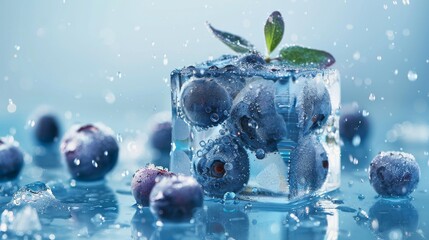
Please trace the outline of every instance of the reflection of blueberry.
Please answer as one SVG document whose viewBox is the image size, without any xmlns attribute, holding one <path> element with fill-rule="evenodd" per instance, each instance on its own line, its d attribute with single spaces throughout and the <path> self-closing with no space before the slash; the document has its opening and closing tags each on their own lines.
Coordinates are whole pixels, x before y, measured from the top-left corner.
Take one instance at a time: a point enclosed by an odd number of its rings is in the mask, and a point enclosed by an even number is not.
<svg viewBox="0 0 429 240">
<path fill-rule="evenodd" d="M 212 79 L 199 79 L 195 80 L 189 81 L 183 85 L 180 100 L 183 112 L 188 121 L 194 125 L 205 128 L 206 127 L 215 126 L 223 122 L 228 116 L 232 104 L 232 100 L 226 89 Z"/>
<path fill-rule="evenodd" d="M 249 239 L 249 220 L 247 214 L 243 212 L 238 209 L 233 209 L 236 211 L 224 211 L 224 205 L 217 203 L 208 203 L 207 210 L 206 231 L 206 239 L 223 239 L 226 235 L 232 239 Z"/>
<path fill-rule="evenodd" d="M 133 195 L 137 203 L 145 206 L 149 206 L 149 199 L 150 193 L 156 183 L 156 182 L 160 180 L 158 177 L 167 176 L 172 176 L 173 174 L 162 168 L 155 167 L 154 165 L 149 165 L 148 167 L 137 170 L 134 175 L 131 183 L 131 187 Z"/>
<path fill-rule="evenodd" d="M 23 155 L 22 151 L 19 149 L 18 144 L 14 142 L 12 144 L 5 139 L 0 139 L 0 181 L 12 180 L 17 177 L 21 170 L 24 164 Z"/>
<path fill-rule="evenodd" d="M 293 86 L 296 98 L 296 108 L 298 116 L 298 127 L 304 130 L 305 135 L 311 131 L 319 128 L 325 124 L 328 118 L 331 114 L 332 108 L 329 93 L 323 81 L 316 79 L 298 78 Z"/>
<path fill-rule="evenodd" d="M 415 232 L 417 229 L 419 216 L 418 212 L 412 204 L 407 200 L 402 201 L 398 202 L 381 199 L 372 206 L 369 211 L 369 217 L 371 222 L 370 226 L 372 231 L 379 237 L 382 239 L 389 239 L 389 235 L 395 230 L 404 236 L 416 237 Z"/>
<path fill-rule="evenodd" d="M 231 118 L 229 122 L 230 131 L 241 138 L 246 147 L 254 151 L 258 149 L 262 149 L 266 152 L 274 152 L 277 148 L 277 143 L 286 135 L 286 126 L 283 117 L 277 113 L 274 104 L 274 82 L 269 80 L 256 80 L 245 87 L 237 96 L 234 101 L 231 113 Z"/>
<path fill-rule="evenodd" d="M 131 226 L 132 238 L 135 239 L 151 239 L 151 237 L 155 230 L 154 224 L 156 220 L 153 215 L 150 211 L 142 210 L 138 209 L 135 213 L 131 221 Z"/>
<path fill-rule="evenodd" d="M 326 212 L 326 210 L 320 207 L 311 204 L 311 205 L 300 206 L 294 209 L 291 209 L 285 217 L 284 221 L 289 227 L 282 228 L 282 233 L 283 239 L 297 239 L 295 240 L 304 239 L 330 239 L 327 236 L 328 222 L 327 217 L 330 213 Z"/>
<path fill-rule="evenodd" d="M 118 160 L 119 148 L 112 130 L 103 124 L 100 123 L 96 124 L 91 124 L 80 126 L 76 126 L 70 129 L 65 135 L 61 144 L 61 150 L 64 155 L 70 172 L 75 179 L 83 181 L 91 181 L 103 179 L 106 174 L 112 170 Z"/>
<path fill-rule="evenodd" d="M 340 125 L 340 135 L 344 141 L 348 141 L 346 142 L 352 143 L 354 137 L 359 136 L 362 143 L 366 139 L 369 133 L 370 129 L 370 123 L 367 117 L 364 117 L 356 104 L 347 104 L 342 106 L 341 110 Z"/>
<path fill-rule="evenodd" d="M 305 194 L 311 193 L 321 188 L 326 179 L 329 167 L 329 162 L 327 154 L 322 144 L 318 141 L 316 136 L 310 135 L 299 140 L 297 147 L 292 151 L 289 172 L 290 198 L 302 197 Z"/>
<path fill-rule="evenodd" d="M 162 153 L 166 153 L 170 152 L 171 148 L 172 132 L 172 126 L 171 122 L 159 122 L 155 127 L 152 132 L 150 136 L 150 142 L 152 146 L 152 147 L 156 149 Z"/>
<path fill-rule="evenodd" d="M 203 205 L 203 190 L 196 180 L 192 177 L 179 175 L 180 176 L 174 176 L 167 178 L 162 178 L 161 181 L 156 184 L 150 195 L 150 210 L 160 219 L 164 221 L 179 222 L 188 221 L 192 218 L 195 211 Z"/>
<path fill-rule="evenodd" d="M 43 144 L 47 144 L 52 143 L 59 137 L 59 133 L 60 129 L 58 120 L 55 116 L 50 114 L 46 114 L 38 118 L 35 122 L 34 130 L 35 138 L 39 143 Z"/>
<path fill-rule="evenodd" d="M 420 168 L 413 155 L 402 152 L 381 152 L 371 161 L 369 176 L 371 184 L 377 193 L 383 196 L 399 197 L 408 195 L 416 189 L 420 176 Z"/>
<path fill-rule="evenodd" d="M 195 160 L 193 169 L 194 175 L 199 183 L 203 186 L 204 191 L 210 196 L 221 197 L 227 192 L 239 192 L 248 183 L 250 171 L 248 155 L 245 150 L 238 141 L 234 140 L 229 136 L 225 136 L 208 145 L 204 150 L 206 153 L 200 158 Z"/>
</svg>

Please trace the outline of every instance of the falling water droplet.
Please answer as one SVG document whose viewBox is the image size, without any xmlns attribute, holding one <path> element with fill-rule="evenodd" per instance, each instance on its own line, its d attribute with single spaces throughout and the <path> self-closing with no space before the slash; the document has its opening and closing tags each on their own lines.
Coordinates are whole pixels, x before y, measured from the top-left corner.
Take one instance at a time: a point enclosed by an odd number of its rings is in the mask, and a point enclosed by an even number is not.
<svg viewBox="0 0 429 240">
<path fill-rule="evenodd" d="M 418 74 L 415 72 L 411 70 L 409 70 L 407 76 L 409 81 L 416 81 L 418 77 Z"/>
<path fill-rule="evenodd" d="M 10 113 L 12 113 L 16 112 L 17 108 L 17 106 L 13 103 L 12 99 L 9 99 L 9 103 L 7 107 L 7 111 Z"/>
<path fill-rule="evenodd" d="M 376 100 L 376 96 L 372 93 L 370 93 L 369 98 L 370 101 L 375 101 Z"/>
</svg>

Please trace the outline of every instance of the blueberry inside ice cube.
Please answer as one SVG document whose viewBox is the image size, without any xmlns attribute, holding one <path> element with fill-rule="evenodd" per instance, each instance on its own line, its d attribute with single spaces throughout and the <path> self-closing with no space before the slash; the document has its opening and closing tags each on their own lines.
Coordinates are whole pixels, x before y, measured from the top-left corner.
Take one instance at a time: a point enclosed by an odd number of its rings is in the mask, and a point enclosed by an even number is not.
<svg viewBox="0 0 429 240">
<path fill-rule="evenodd" d="M 331 114 L 332 108 L 329 93 L 323 81 L 316 78 L 307 78 L 301 77 L 296 80 L 292 87 L 296 98 L 296 109 L 298 116 L 298 125 L 300 129 L 302 129 L 303 133 L 307 134 L 323 126 L 326 122 L 328 118 Z"/>
<path fill-rule="evenodd" d="M 239 142 L 234 139 L 230 136 L 225 136 L 206 146 L 203 150 L 205 153 L 199 158 L 195 158 L 193 165 L 194 175 L 199 183 L 203 186 L 204 191 L 210 196 L 221 197 L 227 192 L 239 192 L 248 183 L 250 171 L 249 166 L 249 160 L 246 152 Z"/>
<path fill-rule="evenodd" d="M 212 78 L 206 78 L 202 79 L 191 80 L 184 84 L 180 97 L 181 107 L 185 117 L 190 123 L 196 126 L 204 128 L 215 126 L 223 122 L 227 117 L 231 108 L 232 103 L 232 99 L 225 88 Z"/>
<path fill-rule="evenodd" d="M 296 147 L 292 152 L 289 168 L 289 178 L 290 198 L 295 198 L 316 191 L 322 187 L 326 179 L 329 167 L 329 163 L 327 154 L 322 144 L 318 141 L 316 136 L 312 135 L 307 135 L 299 140 Z"/>
<path fill-rule="evenodd" d="M 272 152 L 277 150 L 277 143 L 286 135 L 286 126 L 283 117 L 277 113 L 274 103 L 274 93 L 275 89 L 274 82 L 270 80 L 256 80 L 248 84 L 237 96 L 234 100 L 231 112 L 231 116 L 228 125 L 232 134 L 239 136 L 247 148 L 253 151 L 260 149 L 264 150 L 266 152 Z"/>
</svg>

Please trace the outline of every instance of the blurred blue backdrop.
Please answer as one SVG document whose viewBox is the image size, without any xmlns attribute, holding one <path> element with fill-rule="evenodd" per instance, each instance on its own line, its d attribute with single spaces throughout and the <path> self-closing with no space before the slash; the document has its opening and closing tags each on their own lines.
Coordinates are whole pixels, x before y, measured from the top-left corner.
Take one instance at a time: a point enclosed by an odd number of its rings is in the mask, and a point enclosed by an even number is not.
<svg viewBox="0 0 429 240">
<path fill-rule="evenodd" d="M 232 52 L 207 31 L 205 21 L 211 22 L 215 27 L 241 35 L 255 44 L 260 50 L 264 51 L 263 25 L 268 15 L 274 10 L 282 11 L 286 24 L 286 31 L 282 44 L 299 44 L 329 51 L 336 57 L 337 63 L 333 66 L 340 70 L 342 77 L 342 102 L 357 101 L 374 121 L 376 139 L 387 139 L 376 144 L 373 151 L 389 148 L 390 140 L 385 134 L 396 124 L 408 121 L 427 125 L 429 108 L 429 54 L 428 1 L 406 0 L 390 1 L 334 0 L 329 1 L 315 0 L 260 1 L 256 0 L 228 1 L 224 0 L 210 1 L 193 0 L 181 1 L 74 1 L 68 0 L 46 1 L 0 1 L 0 135 L 8 134 L 11 130 L 19 135 L 32 111 L 41 105 L 50 105 L 67 123 L 103 121 L 119 132 L 131 129 L 143 129 L 149 116 L 157 112 L 169 110 L 170 100 L 169 73 L 174 69 Z M 375 95 L 375 101 L 368 100 L 371 93 Z M 417 74 L 416 81 L 409 81 L 409 71 L 412 79 Z"/>
</svg>

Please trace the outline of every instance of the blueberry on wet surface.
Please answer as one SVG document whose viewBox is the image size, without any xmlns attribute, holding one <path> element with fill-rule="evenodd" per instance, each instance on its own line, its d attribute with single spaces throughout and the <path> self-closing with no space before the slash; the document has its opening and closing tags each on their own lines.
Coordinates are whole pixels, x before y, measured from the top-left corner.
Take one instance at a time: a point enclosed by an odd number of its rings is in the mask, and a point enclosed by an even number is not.
<svg viewBox="0 0 429 240">
<path fill-rule="evenodd" d="M 283 117 L 276 112 L 274 101 L 274 96 L 275 86 L 273 81 L 267 80 L 257 80 L 247 85 L 235 98 L 231 112 L 231 116 L 228 122 L 228 126 L 231 133 L 239 137 L 248 149 L 255 151 L 261 149 L 268 153 L 277 150 L 277 144 L 286 134 L 286 125 Z"/>
<path fill-rule="evenodd" d="M 167 178 L 162 178 L 160 182 L 155 185 L 150 195 L 150 208 L 153 214 L 155 214 L 160 220 L 168 222 L 182 222 L 189 221 L 197 210 L 203 206 L 203 190 L 196 180 L 192 177 L 179 175 L 180 176 L 174 176 Z"/>
<path fill-rule="evenodd" d="M 370 123 L 368 118 L 363 116 L 357 104 L 347 104 L 341 107 L 341 115 L 339 124 L 340 135 L 344 142 L 352 143 L 354 138 L 358 136 L 360 138 L 361 142 L 365 141 L 370 131 Z"/>
<path fill-rule="evenodd" d="M 162 177 L 169 177 L 175 175 L 162 167 L 156 167 L 152 164 L 144 168 L 142 168 L 136 171 L 131 182 L 131 187 L 132 193 L 137 203 L 143 206 L 149 206 L 149 200 L 150 194 L 153 188 L 157 182 L 161 180 Z"/>
<path fill-rule="evenodd" d="M 21 151 L 16 142 L 10 142 L 6 139 L 0 138 L 0 181 L 6 181 L 15 179 L 18 175 L 22 169 L 24 164 L 23 155 L 22 151 Z"/>
<path fill-rule="evenodd" d="M 195 157 L 193 164 L 193 173 L 197 180 L 202 186 L 207 195 L 222 198 L 226 192 L 238 192 L 242 190 L 249 180 L 250 169 L 248 156 L 241 143 L 230 136 L 225 136 L 209 144 L 202 150 L 206 153 L 199 157 Z"/>
<path fill-rule="evenodd" d="M 295 106 L 298 116 L 298 127 L 302 130 L 305 135 L 317 129 L 322 127 L 326 122 L 331 114 L 332 109 L 330 97 L 329 93 L 326 87 L 324 82 L 318 79 L 310 78 L 298 78 L 293 86 L 292 86 L 296 100 Z"/>
<path fill-rule="evenodd" d="M 162 153 L 169 153 L 171 149 L 172 131 L 172 126 L 171 122 L 159 122 L 155 127 L 152 132 L 150 136 L 150 143 L 152 147 L 156 149 Z"/>
<path fill-rule="evenodd" d="M 198 79 L 189 81 L 183 85 L 180 99 L 181 108 L 186 119 L 195 126 L 205 128 L 218 125 L 224 121 L 228 116 L 232 103 L 232 99 L 224 87 L 223 87 L 213 79 L 208 78 L 206 79 Z"/>
<path fill-rule="evenodd" d="M 420 168 L 413 155 L 402 152 L 381 152 L 371 161 L 369 175 L 370 182 L 377 193 L 385 197 L 403 197 L 408 195 L 414 191 L 419 181 L 420 175 Z"/>
<path fill-rule="evenodd" d="M 61 151 L 64 156 L 70 172 L 73 178 L 83 181 L 91 181 L 102 180 L 106 174 L 112 170 L 117 163 L 119 152 L 119 147 L 114 135 L 113 131 L 102 123 L 95 124 L 90 124 L 72 127 L 64 136 L 61 143 Z"/>
<path fill-rule="evenodd" d="M 41 116 L 35 121 L 34 132 L 35 139 L 40 143 L 43 144 L 48 144 L 52 143 L 58 139 L 60 132 L 60 128 L 59 123 L 57 119 L 54 115 L 50 114 L 46 114 Z"/>
<path fill-rule="evenodd" d="M 318 141 L 316 136 L 310 135 L 300 139 L 296 147 L 292 152 L 289 168 L 289 178 L 290 198 L 302 197 L 305 194 L 312 193 L 320 189 L 326 180 L 329 168 L 329 162 L 327 154 L 322 144 Z"/>
</svg>

